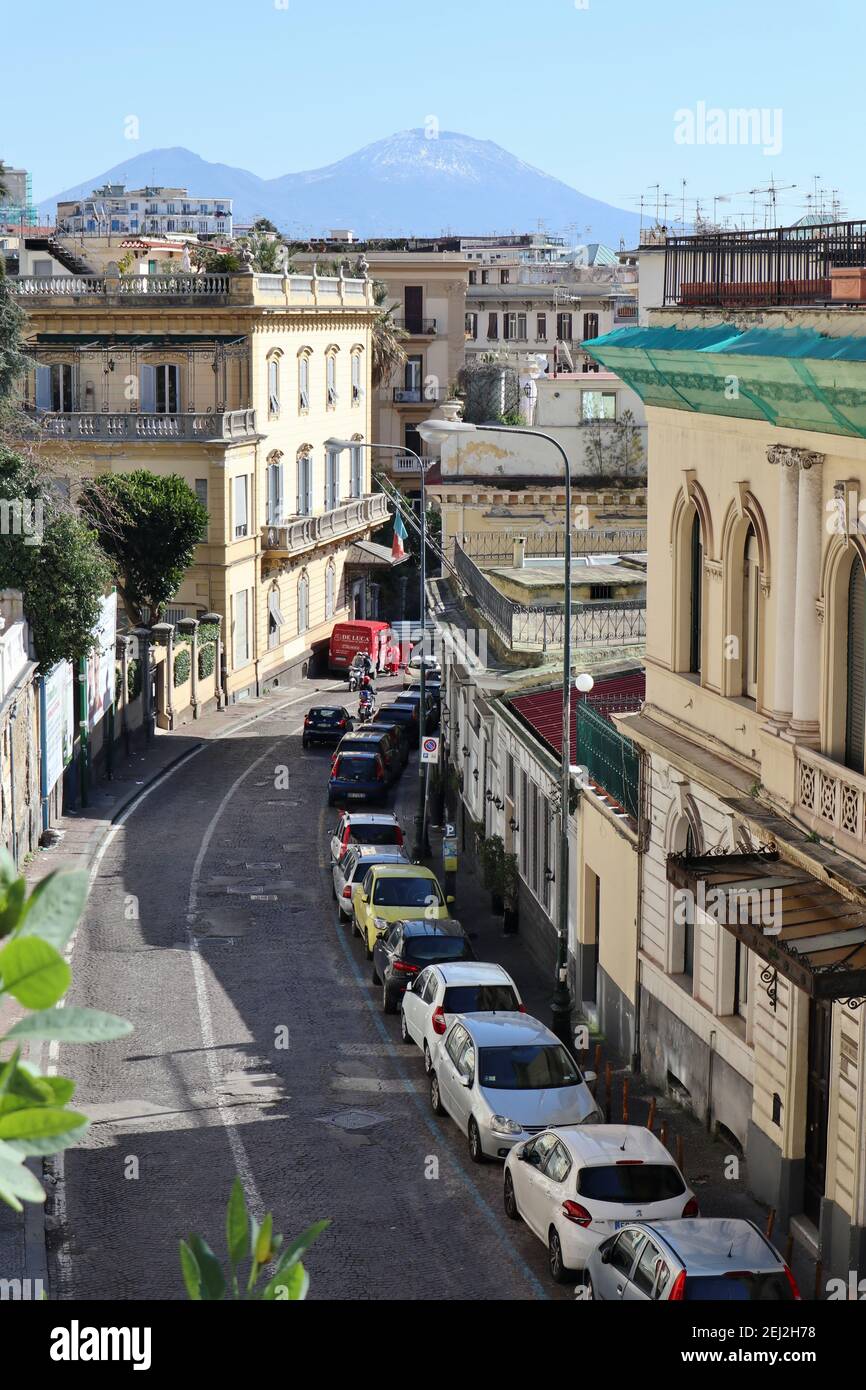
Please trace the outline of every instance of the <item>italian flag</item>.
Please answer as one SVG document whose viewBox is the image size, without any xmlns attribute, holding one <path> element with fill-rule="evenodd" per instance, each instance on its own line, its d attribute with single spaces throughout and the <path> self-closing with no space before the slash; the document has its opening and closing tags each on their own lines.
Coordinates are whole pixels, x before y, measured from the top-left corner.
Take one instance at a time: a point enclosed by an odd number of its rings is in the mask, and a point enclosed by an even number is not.
<svg viewBox="0 0 866 1390">
<path fill-rule="evenodd" d="M 396 511 L 394 520 L 392 550 L 392 557 L 395 559 L 401 559 L 405 558 L 405 549 L 404 542 L 407 538 L 407 532 L 400 513 Z"/>
</svg>

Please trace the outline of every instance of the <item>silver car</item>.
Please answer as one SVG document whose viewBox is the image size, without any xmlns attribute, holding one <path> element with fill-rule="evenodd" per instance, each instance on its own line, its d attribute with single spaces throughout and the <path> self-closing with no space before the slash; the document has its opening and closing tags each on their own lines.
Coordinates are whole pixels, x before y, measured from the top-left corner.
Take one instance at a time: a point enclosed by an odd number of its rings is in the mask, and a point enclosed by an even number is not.
<svg viewBox="0 0 866 1390">
<path fill-rule="evenodd" d="M 780 1254 L 752 1221 L 740 1218 L 697 1218 L 690 1220 L 631 1222 L 595 1248 L 586 1263 L 586 1282 L 578 1295 L 601 1301 L 720 1301 L 757 1302 L 798 1300 L 800 1296 L 794 1277 Z"/>
<path fill-rule="evenodd" d="M 340 859 L 333 864 L 332 869 L 334 895 L 337 899 L 340 918 L 350 919 L 353 914 L 352 890 L 354 884 L 360 883 L 369 868 L 374 865 L 389 864 L 406 864 L 410 861 L 404 849 L 397 847 L 390 849 L 377 846 L 350 843 L 344 851 Z"/>
<path fill-rule="evenodd" d="M 585 1081 L 595 1079 L 591 1072 L 584 1078 L 573 1059 L 554 1034 L 538 1020 L 518 1012 L 458 1015 L 439 1043 L 430 1073 L 431 1107 L 437 1115 L 448 1112 L 467 1136 L 471 1159 L 481 1164 L 487 1157 L 504 1159 L 513 1146 L 552 1126 L 600 1122 L 603 1118 Z"/>
</svg>

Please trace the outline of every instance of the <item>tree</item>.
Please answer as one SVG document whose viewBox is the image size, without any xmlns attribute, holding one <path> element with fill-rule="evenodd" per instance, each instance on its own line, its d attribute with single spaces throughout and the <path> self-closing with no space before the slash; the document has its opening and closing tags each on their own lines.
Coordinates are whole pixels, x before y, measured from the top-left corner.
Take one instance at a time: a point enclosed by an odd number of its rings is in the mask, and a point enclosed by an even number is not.
<svg viewBox="0 0 866 1390">
<path fill-rule="evenodd" d="M 26 360 L 22 350 L 24 313 L 13 297 L 9 281 L 5 274 L 4 258 L 0 253 L 0 410 L 7 409 L 15 384 L 25 370 Z"/>
<path fill-rule="evenodd" d="M 379 311 L 372 327 L 372 384 L 376 387 L 387 382 L 406 361 L 406 354 L 401 343 L 409 336 L 396 322 L 393 316 L 395 306 L 385 306 L 388 295 L 387 286 L 380 282 L 374 282 L 374 301 Z"/>
<path fill-rule="evenodd" d="M 585 458 L 594 473 L 613 479 L 625 479 L 642 471 L 645 458 L 640 428 L 636 423 L 632 411 L 626 410 L 618 420 L 608 420 L 596 416 L 584 422 L 585 446 Z"/>
<path fill-rule="evenodd" d="M 278 230 L 274 223 L 266 217 L 259 217 L 252 225 L 252 232 L 267 233 L 278 235 Z"/>
<path fill-rule="evenodd" d="M 195 548 L 205 536 L 209 514 L 183 479 L 176 475 L 158 476 L 142 469 L 131 474 L 106 474 L 83 486 L 80 503 L 83 514 L 89 519 L 110 562 L 130 620 L 137 626 L 143 625 L 147 608 L 151 624 L 160 620 L 167 602 L 176 592 L 194 558 Z"/>
</svg>

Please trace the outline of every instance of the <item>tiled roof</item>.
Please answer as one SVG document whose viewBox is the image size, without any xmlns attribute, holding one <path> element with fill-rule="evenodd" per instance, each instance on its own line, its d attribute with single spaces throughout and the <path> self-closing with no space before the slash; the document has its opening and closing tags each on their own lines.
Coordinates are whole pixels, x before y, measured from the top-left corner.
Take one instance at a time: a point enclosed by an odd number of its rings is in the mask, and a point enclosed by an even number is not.
<svg viewBox="0 0 866 1390">
<path fill-rule="evenodd" d="M 549 688 L 544 690 L 510 698 L 508 704 L 518 715 L 558 756 L 562 753 L 562 688 Z M 636 670 L 614 677 L 597 680 L 588 700 L 600 714 L 607 716 L 616 711 L 620 700 L 622 709 L 633 709 L 645 696 L 645 674 L 643 670 Z M 576 706 L 584 697 L 573 688 L 571 722 L 571 763 L 576 762 Z"/>
</svg>

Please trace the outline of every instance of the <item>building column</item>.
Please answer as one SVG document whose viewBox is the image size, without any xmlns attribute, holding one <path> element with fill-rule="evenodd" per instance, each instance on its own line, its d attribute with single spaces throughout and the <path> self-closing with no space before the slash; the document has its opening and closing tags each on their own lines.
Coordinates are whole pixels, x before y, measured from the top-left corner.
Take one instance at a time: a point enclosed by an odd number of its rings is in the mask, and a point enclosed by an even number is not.
<svg viewBox="0 0 866 1390">
<path fill-rule="evenodd" d="M 799 473 L 797 535 L 797 561 L 795 594 L 793 715 L 787 734 L 791 741 L 816 748 L 820 746 L 820 718 L 821 628 L 816 606 L 819 595 L 824 513 L 822 504 L 823 454 L 797 448 L 795 452 Z"/>
<path fill-rule="evenodd" d="M 775 589 L 776 645 L 770 718 L 765 727 L 766 731 L 778 735 L 789 726 L 793 710 L 794 650 L 790 635 L 794 630 L 797 556 L 798 490 L 798 471 L 794 455 L 797 451 L 781 445 L 773 445 L 767 451 L 768 463 L 779 466 L 779 540 L 777 551 L 772 557 L 773 585 Z"/>
</svg>

